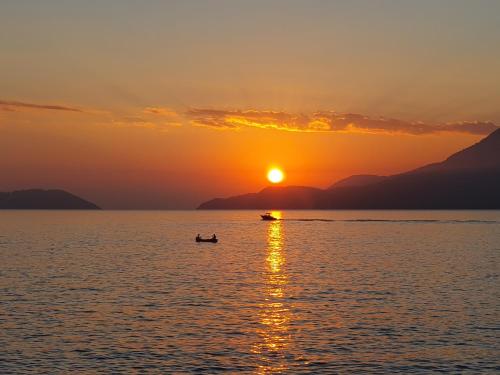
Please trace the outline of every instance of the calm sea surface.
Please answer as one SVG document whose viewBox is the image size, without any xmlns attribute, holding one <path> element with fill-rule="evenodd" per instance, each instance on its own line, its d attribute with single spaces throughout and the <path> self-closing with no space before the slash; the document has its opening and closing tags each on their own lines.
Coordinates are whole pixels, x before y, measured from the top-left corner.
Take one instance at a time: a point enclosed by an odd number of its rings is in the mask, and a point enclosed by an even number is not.
<svg viewBox="0 0 500 375">
<path fill-rule="evenodd" d="M 436 371 L 458 373 L 500 372 L 500 211 L 280 211 L 282 221 L 261 222 L 257 211 L 170 211 L 156 212 L 0 211 L 0 373 L 166 373 L 239 371 L 251 373 L 389 373 L 393 372 L 426 373 Z M 195 243 L 196 233 L 206 236 L 217 233 L 219 244 Z"/>
</svg>

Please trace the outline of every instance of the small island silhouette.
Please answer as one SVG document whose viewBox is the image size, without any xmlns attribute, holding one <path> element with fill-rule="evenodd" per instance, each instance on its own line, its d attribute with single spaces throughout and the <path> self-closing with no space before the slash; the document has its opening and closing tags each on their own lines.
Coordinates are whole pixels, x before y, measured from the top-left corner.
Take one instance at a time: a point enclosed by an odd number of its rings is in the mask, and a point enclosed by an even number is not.
<svg viewBox="0 0 500 375">
<path fill-rule="evenodd" d="M 98 206 L 77 196 L 63 190 L 56 190 L 31 189 L 27 190 L 23 190 L 10 192 L 0 192 L 0 209 L 80 209 L 93 210 L 100 209 Z"/>
<path fill-rule="evenodd" d="M 500 128 L 477 143 L 452 155 L 444 161 L 424 166 L 420 168 L 400 174 L 389 176 L 361 175 L 349 177 L 338 182 L 326 189 L 300 186 L 268 187 L 258 192 L 226 198 L 213 199 L 201 204 L 197 209 L 500 209 Z"/>
</svg>

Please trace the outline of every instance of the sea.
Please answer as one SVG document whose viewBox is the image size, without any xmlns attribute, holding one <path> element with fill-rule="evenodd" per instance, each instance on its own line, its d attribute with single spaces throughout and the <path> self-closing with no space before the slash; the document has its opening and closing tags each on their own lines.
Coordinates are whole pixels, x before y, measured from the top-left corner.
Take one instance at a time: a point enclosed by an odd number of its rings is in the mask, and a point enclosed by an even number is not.
<svg viewBox="0 0 500 375">
<path fill-rule="evenodd" d="M 0 374 L 63 373 L 92 374 L 168 374 L 197 373 L 302 374 L 471 373 L 500 373 L 500 211 L 274 211 L 277 221 L 260 221 L 260 211 L 0 211 Z M 216 234 L 219 243 L 195 243 L 197 233 L 206 238 Z"/>
</svg>

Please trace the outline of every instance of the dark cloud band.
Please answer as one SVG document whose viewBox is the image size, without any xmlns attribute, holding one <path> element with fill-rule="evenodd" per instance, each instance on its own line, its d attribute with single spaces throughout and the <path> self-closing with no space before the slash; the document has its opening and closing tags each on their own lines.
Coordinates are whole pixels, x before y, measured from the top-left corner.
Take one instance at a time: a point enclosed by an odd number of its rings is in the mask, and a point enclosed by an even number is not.
<svg viewBox="0 0 500 375">
<path fill-rule="evenodd" d="M 80 112 L 85 112 L 78 108 L 58 105 L 38 104 L 14 101 L 8 101 L 0 100 L 0 107 L 9 109 L 22 108 L 32 109 L 53 110 L 63 111 Z"/>
</svg>

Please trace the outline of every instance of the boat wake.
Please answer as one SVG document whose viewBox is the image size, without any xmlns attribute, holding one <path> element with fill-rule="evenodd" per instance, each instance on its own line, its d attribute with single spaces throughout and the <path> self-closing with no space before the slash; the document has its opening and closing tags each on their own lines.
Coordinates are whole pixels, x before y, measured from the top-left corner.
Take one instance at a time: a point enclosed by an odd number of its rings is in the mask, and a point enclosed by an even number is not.
<svg viewBox="0 0 500 375">
<path fill-rule="evenodd" d="M 288 219 L 280 219 L 286 221 L 311 222 L 357 222 L 364 223 L 362 222 L 387 223 L 432 223 L 455 224 L 500 224 L 500 221 L 492 220 L 451 220 L 429 219 L 362 219 L 333 219 L 311 218 L 292 218 Z"/>
</svg>

